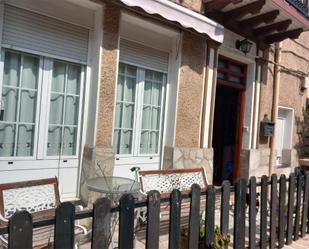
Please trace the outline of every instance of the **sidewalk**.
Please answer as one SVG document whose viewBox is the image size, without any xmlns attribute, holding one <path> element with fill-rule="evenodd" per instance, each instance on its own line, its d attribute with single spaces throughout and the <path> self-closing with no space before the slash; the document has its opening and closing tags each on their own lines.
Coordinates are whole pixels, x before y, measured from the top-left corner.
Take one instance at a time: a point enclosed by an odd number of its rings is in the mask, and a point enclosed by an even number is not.
<svg viewBox="0 0 309 249">
<path fill-rule="evenodd" d="M 309 236 L 308 234 L 305 238 L 301 239 L 300 239 L 297 241 L 293 241 L 291 245 L 287 246 L 287 245 L 282 248 L 285 249 L 308 249 L 309 247 Z"/>
</svg>

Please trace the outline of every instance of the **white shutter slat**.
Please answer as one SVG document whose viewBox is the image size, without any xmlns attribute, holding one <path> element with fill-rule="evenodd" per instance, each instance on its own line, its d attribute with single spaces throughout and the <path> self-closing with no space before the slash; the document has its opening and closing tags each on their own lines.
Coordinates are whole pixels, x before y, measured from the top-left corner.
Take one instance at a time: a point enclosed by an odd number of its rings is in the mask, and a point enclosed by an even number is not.
<svg viewBox="0 0 309 249">
<path fill-rule="evenodd" d="M 129 63 L 143 67 L 149 68 L 164 72 L 168 72 L 168 64 L 169 54 L 165 52 L 134 42 L 124 39 L 120 39 L 120 53 L 119 57 L 120 61 Z"/>
<path fill-rule="evenodd" d="M 33 12 L 8 5 L 5 5 L 2 44 L 9 46 L 14 46 L 35 51 L 39 53 L 43 53 L 75 60 L 85 63 L 87 62 L 89 30 L 82 27 L 52 18 L 41 15 Z"/>
</svg>

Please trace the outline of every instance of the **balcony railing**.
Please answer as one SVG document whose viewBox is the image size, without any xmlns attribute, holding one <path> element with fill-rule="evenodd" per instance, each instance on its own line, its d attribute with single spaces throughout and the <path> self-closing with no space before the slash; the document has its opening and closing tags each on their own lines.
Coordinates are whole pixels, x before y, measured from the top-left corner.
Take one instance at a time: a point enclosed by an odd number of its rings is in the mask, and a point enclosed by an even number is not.
<svg viewBox="0 0 309 249">
<path fill-rule="evenodd" d="M 307 0 L 286 0 L 288 3 L 292 5 L 301 13 L 307 18 L 309 18 L 309 15 L 308 11 L 309 13 L 308 7 L 309 1 Z"/>
</svg>

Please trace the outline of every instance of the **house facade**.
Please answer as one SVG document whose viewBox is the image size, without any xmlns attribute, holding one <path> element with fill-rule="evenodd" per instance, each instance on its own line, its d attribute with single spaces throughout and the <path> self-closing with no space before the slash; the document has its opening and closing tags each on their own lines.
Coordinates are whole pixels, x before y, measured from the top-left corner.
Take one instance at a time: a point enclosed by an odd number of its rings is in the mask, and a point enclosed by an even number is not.
<svg viewBox="0 0 309 249">
<path fill-rule="evenodd" d="M 1 82 L 0 161 L 0 183 L 57 176 L 60 182 L 62 199 L 81 198 L 87 202 L 89 195 L 86 185 L 87 179 L 102 175 L 110 175 L 135 178 L 131 168 L 136 167 L 146 170 L 198 167 L 205 167 L 208 182 L 218 184 L 224 180 L 273 173 L 289 172 L 298 162 L 301 132 L 298 124 L 302 124 L 303 114 L 307 99 L 307 91 L 304 83 L 308 73 L 308 48 L 309 34 L 305 31 L 309 28 L 308 13 L 283 0 L 251 1 L 208 1 L 126 0 L 110 1 L 68 0 L 64 1 L 6 0 L 0 4 L 0 30 L 1 52 L 0 75 Z M 268 129 L 267 135 L 262 128 Z M 246 46 L 252 48 L 245 51 Z"/>
</svg>

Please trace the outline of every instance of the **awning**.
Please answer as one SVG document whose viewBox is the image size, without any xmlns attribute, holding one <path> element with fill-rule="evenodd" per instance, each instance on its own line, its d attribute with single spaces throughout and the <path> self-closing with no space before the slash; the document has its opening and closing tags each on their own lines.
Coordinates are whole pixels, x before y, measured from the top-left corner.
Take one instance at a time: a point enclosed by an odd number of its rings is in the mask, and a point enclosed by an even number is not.
<svg viewBox="0 0 309 249">
<path fill-rule="evenodd" d="M 170 1 L 166 0 L 119 0 L 124 4 L 131 7 L 140 7 L 145 11 L 150 14 L 157 14 L 170 21 L 177 22 L 182 26 L 186 28 L 191 28 L 200 33 L 205 34 L 217 42 L 222 43 L 224 35 L 224 27 L 221 25 L 202 15 L 179 5 Z"/>
</svg>

